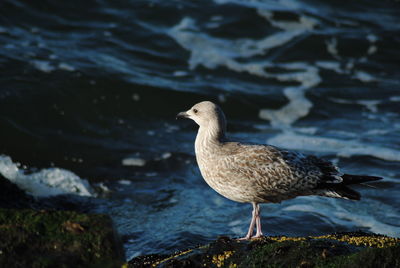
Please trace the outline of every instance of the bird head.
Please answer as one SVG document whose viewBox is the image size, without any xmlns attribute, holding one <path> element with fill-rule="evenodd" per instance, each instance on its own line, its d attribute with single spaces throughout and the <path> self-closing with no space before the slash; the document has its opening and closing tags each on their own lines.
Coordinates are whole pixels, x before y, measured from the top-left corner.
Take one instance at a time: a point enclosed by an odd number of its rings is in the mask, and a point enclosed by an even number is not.
<svg viewBox="0 0 400 268">
<path fill-rule="evenodd" d="M 224 114 L 218 105 L 217 105 L 212 102 L 208 101 L 204 101 L 194 105 L 193 107 L 186 111 L 178 113 L 177 118 L 186 118 L 191 119 L 197 123 L 200 127 L 205 126 L 213 125 L 217 125 L 223 129 L 225 129 L 226 122 Z"/>
</svg>

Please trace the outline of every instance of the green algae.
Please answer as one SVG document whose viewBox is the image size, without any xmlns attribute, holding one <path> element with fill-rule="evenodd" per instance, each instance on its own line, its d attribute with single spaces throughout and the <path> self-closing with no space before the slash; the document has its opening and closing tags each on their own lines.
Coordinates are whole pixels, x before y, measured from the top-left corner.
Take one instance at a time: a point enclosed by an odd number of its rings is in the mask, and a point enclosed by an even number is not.
<svg viewBox="0 0 400 268">
<path fill-rule="evenodd" d="M 273 268 L 284 267 L 327 267 L 331 268 L 338 267 L 400 267 L 400 239 L 380 235 L 361 232 L 350 232 L 311 237 L 292 237 L 282 236 L 266 237 L 249 241 L 238 241 L 222 236 L 212 243 L 169 255 L 155 255 L 138 257 L 129 262 L 129 267 L 227 267 L 231 268 L 244 267 L 269 267 Z"/>
<path fill-rule="evenodd" d="M 314 267 L 318 265 L 333 256 L 341 256 L 350 254 L 356 251 L 354 248 L 347 245 L 332 241 L 321 240 L 297 241 L 286 240 L 281 242 L 263 243 L 258 246 L 248 255 L 244 258 L 239 267 Z"/>
<path fill-rule="evenodd" d="M 124 257 L 122 248 L 114 231 L 111 220 L 107 215 L 101 215 L 83 214 L 70 211 L 40 211 L 29 209 L 0 209 L 0 267 L 121 267 Z"/>
<path fill-rule="evenodd" d="M 396 268 L 400 267 L 400 259 L 399 255 L 400 251 L 400 245 L 384 248 L 367 248 L 363 250 L 356 253 L 350 255 L 333 258 L 331 262 L 323 264 L 317 267 L 327 267 L 332 268 L 336 267 L 351 268 L 374 268 L 378 267 L 385 268 Z"/>
<path fill-rule="evenodd" d="M 400 267 L 400 259 L 398 255 L 400 251 L 400 243 L 394 246 L 390 246 L 385 248 L 359 247 L 340 241 L 319 239 L 311 239 L 313 240 L 293 241 L 289 240 L 277 243 L 265 244 L 254 250 L 243 260 L 238 267 L 328 267 L 332 268 L 337 267 L 390 267 Z"/>
</svg>

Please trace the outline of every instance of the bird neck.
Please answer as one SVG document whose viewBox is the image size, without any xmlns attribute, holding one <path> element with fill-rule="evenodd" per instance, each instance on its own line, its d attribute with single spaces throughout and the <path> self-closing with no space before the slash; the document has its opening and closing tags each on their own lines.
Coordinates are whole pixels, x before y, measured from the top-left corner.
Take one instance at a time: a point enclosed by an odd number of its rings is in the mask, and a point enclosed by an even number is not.
<svg viewBox="0 0 400 268">
<path fill-rule="evenodd" d="M 225 130 L 226 128 L 223 122 L 214 121 L 210 121 L 206 126 L 200 126 L 197 134 L 195 144 L 195 148 L 196 154 L 201 154 L 205 152 L 209 153 L 217 150 L 226 139 L 225 134 Z"/>
</svg>

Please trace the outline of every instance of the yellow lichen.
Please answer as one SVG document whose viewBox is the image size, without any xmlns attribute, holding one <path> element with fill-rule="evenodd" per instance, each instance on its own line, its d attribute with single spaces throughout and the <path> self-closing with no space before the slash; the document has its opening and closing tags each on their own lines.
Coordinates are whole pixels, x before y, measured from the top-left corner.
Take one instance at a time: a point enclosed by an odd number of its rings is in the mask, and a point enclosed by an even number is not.
<svg viewBox="0 0 400 268">
<path fill-rule="evenodd" d="M 169 257 L 159 261 L 152 264 L 152 267 L 155 267 L 164 262 L 168 261 L 177 257 L 180 256 L 187 254 L 193 251 L 193 249 L 191 249 L 189 250 L 180 252 L 173 255 Z"/>
<path fill-rule="evenodd" d="M 307 241 L 315 239 L 327 239 L 339 241 L 348 243 L 353 245 L 362 246 L 372 247 L 377 248 L 385 248 L 394 246 L 400 244 L 400 238 L 386 237 L 387 236 L 369 235 L 371 236 L 366 235 L 354 236 L 347 234 L 339 235 L 341 234 L 329 234 L 329 235 L 301 237 L 273 236 L 262 238 L 265 239 L 270 240 L 278 242 L 293 241 L 295 242 L 300 241 Z M 227 259 L 229 259 L 234 253 L 234 251 L 225 251 L 221 254 L 211 256 L 206 254 L 206 258 L 210 260 L 211 258 L 211 262 L 218 267 L 221 267 L 225 265 Z M 170 260 L 189 253 L 193 252 L 194 248 L 189 250 L 185 251 L 174 254 L 166 258 L 150 264 L 151 266 L 155 267 L 161 264 Z M 229 264 L 229 268 L 237 268 L 237 264 L 231 262 Z M 327 258 L 327 252 L 323 252 L 323 258 Z M 201 246 L 196 248 L 199 249 L 207 248 L 207 246 Z M 207 263 L 203 263 L 204 267 L 208 267 Z M 125 268 L 124 266 L 121 268 Z"/>
<path fill-rule="evenodd" d="M 303 241 L 307 239 L 304 237 L 290 237 L 282 236 L 280 237 L 267 237 L 270 239 L 278 242 L 289 241 Z"/>
<path fill-rule="evenodd" d="M 333 235 L 326 235 L 322 236 L 314 237 L 311 238 L 318 239 L 330 239 L 340 241 L 359 246 L 365 246 L 379 248 L 384 248 L 394 246 L 399 243 L 400 243 L 400 238 L 387 237 L 383 236 L 353 236 L 345 235 L 341 236 Z"/>
<path fill-rule="evenodd" d="M 329 239 L 344 242 L 355 245 L 360 246 L 365 246 L 379 248 L 384 248 L 394 246 L 400 242 L 400 238 L 396 238 L 383 236 L 362 236 L 340 235 L 334 235 L 330 234 L 330 235 L 317 236 L 303 237 L 288 237 L 284 236 L 276 237 L 266 237 L 269 239 L 277 242 L 292 241 L 305 241 L 311 239 Z"/>
<path fill-rule="evenodd" d="M 232 251 L 224 251 L 223 253 L 218 255 L 214 255 L 212 258 L 212 263 L 216 265 L 218 267 L 222 267 L 224 264 L 225 260 L 226 260 L 233 255 L 234 252 Z M 233 266 L 233 268 L 235 267 L 237 266 Z"/>
</svg>

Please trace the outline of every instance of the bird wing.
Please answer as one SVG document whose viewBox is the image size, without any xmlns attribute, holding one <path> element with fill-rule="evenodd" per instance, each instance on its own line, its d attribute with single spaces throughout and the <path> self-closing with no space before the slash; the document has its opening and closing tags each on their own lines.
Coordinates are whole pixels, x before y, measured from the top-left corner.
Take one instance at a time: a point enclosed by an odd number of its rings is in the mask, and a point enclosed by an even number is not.
<svg viewBox="0 0 400 268">
<path fill-rule="evenodd" d="M 319 158 L 295 152 L 283 150 L 273 146 L 265 145 L 256 145 L 244 144 L 232 142 L 224 144 L 224 155 L 219 161 L 220 171 L 224 172 L 224 170 L 230 173 L 234 180 L 250 180 L 265 191 L 278 192 L 301 192 L 310 191 L 317 188 L 322 184 L 336 184 L 342 182 L 341 174 L 337 168 L 329 162 Z"/>
</svg>

